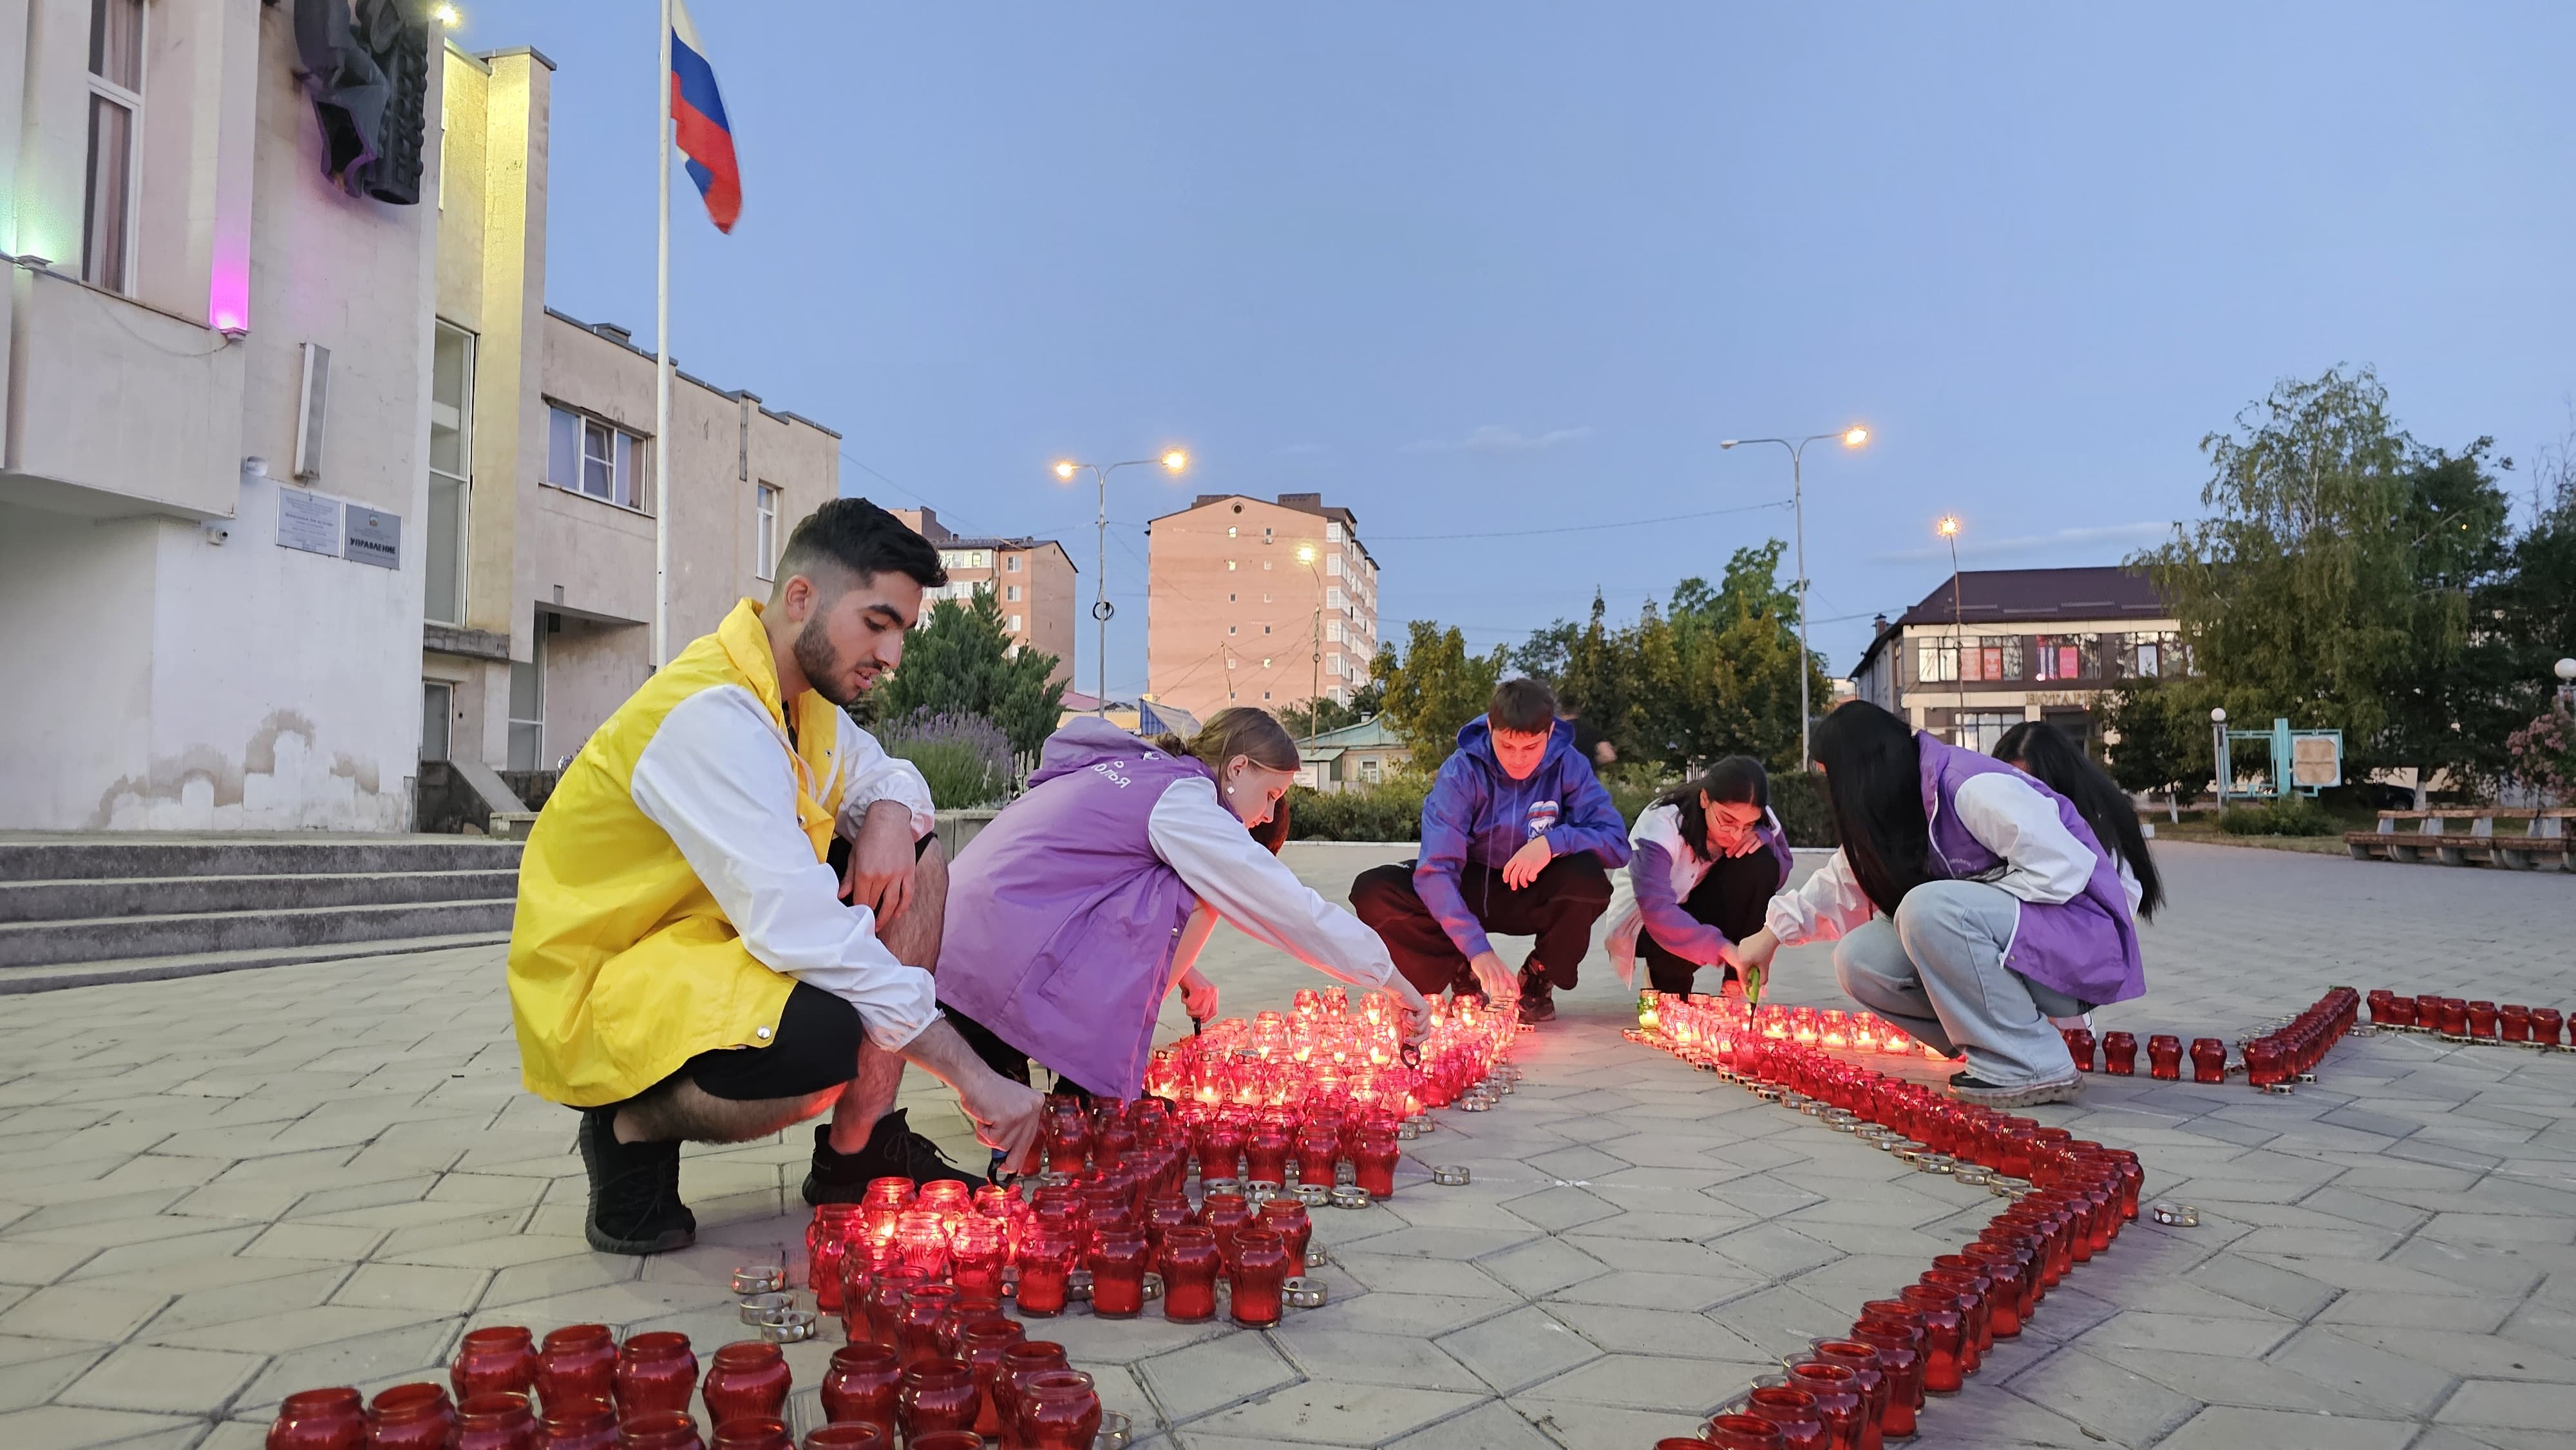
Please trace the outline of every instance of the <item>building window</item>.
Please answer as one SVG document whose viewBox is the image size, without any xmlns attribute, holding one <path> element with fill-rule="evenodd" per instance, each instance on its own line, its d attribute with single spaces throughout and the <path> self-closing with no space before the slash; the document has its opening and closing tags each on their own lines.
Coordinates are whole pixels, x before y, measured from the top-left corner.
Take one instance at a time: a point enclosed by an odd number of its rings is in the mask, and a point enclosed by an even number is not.
<svg viewBox="0 0 2576 1450">
<path fill-rule="evenodd" d="M 1234 625 L 1228 625 L 1227 631 L 1230 636 L 1235 635 L 1238 631 L 1238 627 Z"/>
<path fill-rule="evenodd" d="M 1004 568 L 1008 572 L 1020 572 L 1022 568 L 1022 556 L 1015 554 L 1006 556 Z"/>
<path fill-rule="evenodd" d="M 1958 642 L 1955 638 L 1924 638 L 1917 647 L 1917 681 L 1922 683 L 1953 682 L 1957 680 L 1959 667 Z"/>
<path fill-rule="evenodd" d="M 1327 557 L 1326 561 L 1326 574 L 1338 576 L 1344 574 L 1344 562 L 1340 555 L 1334 554 Z"/>
<path fill-rule="evenodd" d="M 641 490 L 642 439 L 601 421 L 561 408 L 551 408 L 547 483 L 557 488 L 590 496 L 623 507 L 642 510 Z"/>
<path fill-rule="evenodd" d="M 1265 527 L 1263 531 L 1263 540 L 1265 544 L 1270 544 L 1274 542 L 1274 529 L 1270 527 Z"/>
<path fill-rule="evenodd" d="M 1359 777 L 1364 784 L 1374 785 L 1381 783 L 1382 771 L 1381 761 L 1375 756 L 1363 757 L 1359 764 Z"/>
<path fill-rule="evenodd" d="M 779 552 L 779 522 L 781 490 L 778 486 L 762 483 L 757 489 L 756 538 L 756 576 L 766 581 L 773 578 Z"/>
<path fill-rule="evenodd" d="M 1237 568 L 1237 562 L 1230 559 L 1226 561 L 1226 567 L 1228 571 L 1235 571 Z"/>
<path fill-rule="evenodd" d="M 2099 677 L 2100 636 L 2096 634 L 2044 635 L 2037 638 L 2037 666 L 2035 677 L 2040 680 L 2073 680 Z"/>
<path fill-rule="evenodd" d="M 1265 624 L 1262 628 L 1262 631 L 1266 636 L 1272 632 L 1272 626 Z"/>
<path fill-rule="evenodd" d="M 1006 602 L 1019 602 L 1022 596 L 1020 586 L 1014 584 L 1006 586 Z"/>
<path fill-rule="evenodd" d="M 1021 614 L 1014 613 L 1007 617 L 1007 627 L 1010 632 L 1015 634 L 1023 631 L 1023 618 Z"/>
<path fill-rule="evenodd" d="M 1960 655 L 1960 677 L 1966 680 L 1988 682 L 2018 680 L 2023 676 L 2023 641 L 2017 636 L 1968 637 Z"/>
<path fill-rule="evenodd" d="M 1273 566 L 1271 560 L 1264 560 L 1261 567 L 1266 571 L 1270 570 Z"/>
<path fill-rule="evenodd" d="M 1954 745 L 1984 754 L 1990 754 L 2005 733 L 2024 720 L 2020 711 L 1972 711 L 1958 714 L 1953 723 L 1951 740 Z"/>
<path fill-rule="evenodd" d="M 2137 632 L 2124 637 L 2119 646 L 2118 672 L 2123 676 L 2155 678 L 2186 675 L 2189 671 L 2188 662 L 2178 632 Z"/>
<path fill-rule="evenodd" d="M 1226 531 L 1227 537 L 1231 538 L 1238 537 L 1239 533 L 1238 527 L 1229 525 Z"/>
<path fill-rule="evenodd" d="M 1325 640 L 1332 642 L 1341 642 L 1344 638 L 1344 626 L 1343 621 L 1337 619 L 1326 621 Z"/>
<path fill-rule="evenodd" d="M 424 613 L 428 622 L 461 626 L 465 620 L 473 408 L 474 334 L 439 321 L 435 326 L 433 358 Z"/>
<path fill-rule="evenodd" d="M 1326 538 L 1328 542 L 1341 542 L 1345 537 L 1344 527 L 1339 521 L 1328 522 L 1326 529 Z"/>
<path fill-rule="evenodd" d="M 538 610 L 531 638 L 531 659 L 511 662 L 508 710 L 508 768 L 517 772 L 544 769 L 543 728 L 547 613 Z"/>
<path fill-rule="evenodd" d="M 1266 669 L 1271 667 L 1272 663 L 1271 657 L 1263 657 L 1261 661 L 1261 666 Z"/>
<path fill-rule="evenodd" d="M 448 682 L 424 681 L 422 733 L 418 758 L 425 762 L 444 762 L 450 758 L 450 727 L 453 716 L 453 686 Z"/>
<path fill-rule="evenodd" d="M 144 0 L 92 0 L 88 63 L 89 91 L 86 188 L 82 259 L 82 278 L 94 285 L 124 294 L 133 291 L 132 256 L 138 179 L 137 151 L 142 107 Z"/>
</svg>

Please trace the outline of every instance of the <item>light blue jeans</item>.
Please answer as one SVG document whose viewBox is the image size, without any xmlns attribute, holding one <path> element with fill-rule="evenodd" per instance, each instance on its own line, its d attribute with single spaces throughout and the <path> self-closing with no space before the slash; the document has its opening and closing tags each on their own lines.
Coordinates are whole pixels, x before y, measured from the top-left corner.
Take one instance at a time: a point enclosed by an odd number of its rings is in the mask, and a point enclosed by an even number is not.
<svg viewBox="0 0 2576 1450">
<path fill-rule="evenodd" d="M 2018 923 L 2020 902 L 1999 888 L 1982 882 L 1946 880 L 1917 885 L 1901 903 L 1893 921 L 1877 917 L 1842 938 L 1833 956 L 1838 979 L 1845 994 L 1937 1050 L 1964 1053 L 1971 1074 L 1999 1088 L 2061 1082 L 2077 1076 L 2071 1055 L 2050 1017 L 2079 1015 L 2087 1006 L 2002 964 Z"/>
</svg>

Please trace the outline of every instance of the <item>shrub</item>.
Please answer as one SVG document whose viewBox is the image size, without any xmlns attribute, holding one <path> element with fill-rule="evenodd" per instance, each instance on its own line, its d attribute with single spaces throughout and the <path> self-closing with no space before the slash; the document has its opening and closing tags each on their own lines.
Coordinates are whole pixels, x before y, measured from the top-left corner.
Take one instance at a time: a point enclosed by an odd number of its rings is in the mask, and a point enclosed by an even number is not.
<svg viewBox="0 0 2576 1450">
<path fill-rule="evenodd" d="M 1769 778 L 1771 803 L 1792 846 L 1831 848 L 1840 845 L 1820 772 L 1775 773 Z"/>
<path fill-rule="evenodd" d="M 1291 838 L 1342 841 L 1418 841 L 1421 807 L 1433 777 L 1416 771 L 1397 774 L 1377 786 L 1326 793 L 1294 785 L 1289 799 Z"/>
<path fill-rule="evenodd" d="M 1006 797 L 1014 779 L 1010 743 L 997 725 L 982 716 L 946 714 L 921 709 L 883 726 L 874 733 L 889 755 L 912 762 L 927 780 L 935 806 L 942 809 L 974 808 L 997 804 Z"/>
<path fill-rule="evenodd" d="M 2308 836 L 2326 835 L 2334 831 L 2334 821 L 2323 808 L 2306 796 L 2294 794 L 2264 804 L 2229 807 L 2220 813 L 2217 823 L 2223 833 L 2234 835 Z"/>
</svg>

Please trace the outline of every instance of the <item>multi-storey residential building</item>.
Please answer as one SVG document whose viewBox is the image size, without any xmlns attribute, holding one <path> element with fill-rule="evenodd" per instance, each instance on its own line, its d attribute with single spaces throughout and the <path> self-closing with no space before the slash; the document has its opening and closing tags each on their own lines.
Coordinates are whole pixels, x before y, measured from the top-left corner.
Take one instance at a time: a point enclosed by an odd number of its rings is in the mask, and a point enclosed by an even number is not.
<svg viewBox="0 0 2576 1450">
<path fill-rule="evenodd" d="M 550 60 L 526 48 L 479 56 L 447 48 L 430 442 L 424 631 L 420 642 L 423 760 L 478 760 L 499 770 L 546 770 L 566 760 L 649 674 L 655 578 L 655 359 L 611 323 L 587 324 L 545 307 Z M 671 396 L 669 637 L 674 651 L 714 627 L 741 596 L 765 596 L 787 531 L 838 491 L 839 435 L 810 420 L 676 370 Z"/>
<path fill-rule="evenodd" d="M 942 598 L 968 600 L 977 589 L 992 590 L 1015 648 L 1037 649 L 1057 658 L 1050 680 L 1072 679 L 1076 621 L 1077 568 L 1056 540 L 1025 537 L 971 537 L 958 535 L 938 521 L 934 508 L 894 509 L 893 513 L 938 547 L 950 583 L 927 592 L 925 605 Z"/>
<path fill-rule="evenodd" d="M 297 47 L 296 8 L 241 0 L 8 0 L 0 8 L 0 327 L 0 621 L 0 672 L 23 692 L 0 716 L 0 827 L 47 829 L 401 829 L 422 726 L 420 681 L 402 662 L 419 648 L 428 545 L 436 157 L 420 123 L 439 103 L 438 41 L 424 20 L 375 35 L 384 121 L 376 156 L 365 160 L 316 108 L 331 84 Z"/>
<path fill-rule="evenodd" d="M 2186 675 L 2190 665 L 2177 620 L 2144 577 L 2115 566 L 2069 568 L 1961 571 L 1895 620 L 1876 619 L 1874 637 L 1852 674 L 1856 693 L 1959 745 L 1989 751 L 2004 731 L 2025 720 L 2047 720 L 2082 740 L 2099 732 L 2095 708 L 2099 695 L 2124 679 Z"/>
<path fill-rule="evenodd" d="M 1202 494 L 1187 509 L 1155 519 L 1149 525 L 1148 669 L 1151 695 L 1203 718 L 1233 703 L 1278 708 L 1320 696 L 1344 704 L 1369 677 L 1378 645 L 1378 566 L 1358 537 L 1355 514 L 1312 493 L 1289 493 L 1270 501 L 1237 494 Z"/>
</svg>

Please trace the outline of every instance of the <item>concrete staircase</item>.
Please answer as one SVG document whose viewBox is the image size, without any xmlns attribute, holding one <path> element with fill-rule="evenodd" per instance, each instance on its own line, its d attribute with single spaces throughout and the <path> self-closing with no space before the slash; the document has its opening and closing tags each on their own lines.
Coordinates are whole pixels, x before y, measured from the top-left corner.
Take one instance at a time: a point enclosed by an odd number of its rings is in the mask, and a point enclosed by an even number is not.
<svg viewBox="0 0 2576 1450">
<path fill-rule="evenodd" d="M 162 979 L 258 967 L 504 942 L 513 916 L 520 844 L 454 836 L 100 836 L 0 837 L 0 996 L 96 983 Z"/>
</svg>

